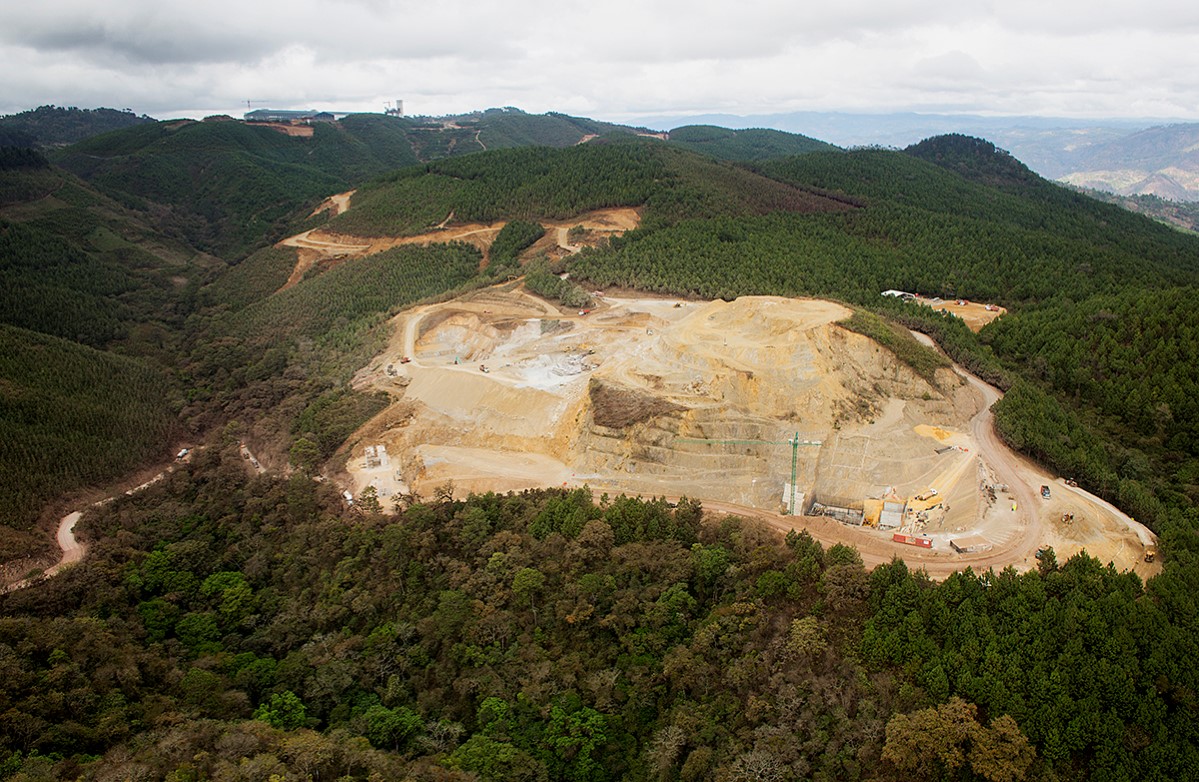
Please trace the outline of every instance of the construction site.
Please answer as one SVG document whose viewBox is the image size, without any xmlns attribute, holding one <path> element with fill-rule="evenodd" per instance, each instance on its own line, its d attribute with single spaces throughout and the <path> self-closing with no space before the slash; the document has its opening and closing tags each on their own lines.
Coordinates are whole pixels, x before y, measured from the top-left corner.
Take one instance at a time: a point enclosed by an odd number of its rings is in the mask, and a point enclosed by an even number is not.
<svg viewBox="0 0 1199 782">
<path fill-rule="evenodd" d="M 730 302 L 600 296 L 592 311 L 566 311 L 511 284 L 401 313 L 393 320 L 391 343 L 355 380 L 357 387 L 385 390 L 394 403 L 355 435 L 346 468 L 352 495 L 372 486 L 384 502 L 444 493 L 503 492 L 535 487 L 588 486 L 596 493 L 698 498 L 708 510 L 761 518 L 779 530 L 806 528 L 822 541 L 853 543 L 869 565 L 899 556 L 939 578 L 967 566 L 1033 568 L 1039 548 L 1053 546 L 1060 561 L 1081 550 L 1148 577 L 1160 566 L 1144 560 L 1155 544 L 1149 532 L 1116 510 L 1046 474 L 1004 447 L 991 432 L 988 408 L 998 393 L 957 370 L 943 369 L 928 383 L 870 339 L 836 325 L 851 313 L 841 305 L 821 300 L 747 297 Z M 1040 498 L 1033 487 L 1052 481 L 1063 487 L 1050 501 Z"/>
</svg>

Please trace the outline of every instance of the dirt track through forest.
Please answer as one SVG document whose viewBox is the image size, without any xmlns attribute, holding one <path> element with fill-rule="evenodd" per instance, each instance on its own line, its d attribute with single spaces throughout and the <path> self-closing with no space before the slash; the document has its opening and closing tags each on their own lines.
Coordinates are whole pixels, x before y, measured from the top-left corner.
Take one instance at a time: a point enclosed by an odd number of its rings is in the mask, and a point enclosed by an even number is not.
<svg viewBox="0 0 1199 782">
<path fill-rule="evenodd" d="M 361 237 L 338 234 L 317 227 L 280 241 L 276 246 L 296 248 L 298 260 L 282 290 L 295 286 L 316 266 L 328 267 L 406 245 L 423 246 L 463 241 L 474 246 L 486 255 L 506 221 L 490 223 L 453 223 L 454 214 L 450 213 L 442 224 L 427 232 L 415 235 L 394 237 Z M 539 220 L 546 229 L 546 235 L 527 251 L 532 254 L 563 255 L 576 253 L 585 246 L 636 228 L 641 220 L 638 211 L 631 208 L 613 208 L 591 212 L 570 220 Z M 328 198 L 312 215 L 328 209 L 336 215 L 348 209 L 353 191 Z M 583 238 L 577 245 L 569 242 L 569 231 L 577 226 L 583 230 Z"/>
<path fill-rule="evenodd" d="M 56 575 L 66 568 L 82 561 L 86 555 L 87 547 L 75 537 L 74 530 L 84 512 L 76 510 L 67 514 L 60 519 L 56 532 L 56 540 L 61 552 L 59 561 L 54 565 L 47 568 L 40 574 L 0 587 L 0 594 L 30 587 Z M 189 462 L 192 449 L 189 448 L 186 456 L 142 483 L 122 493 L 127 496 L 135 494 L 158 482 L 174 471 L 177 464 Z M 121 495 L 114 495 L 92 503 L 90 507 L 97 507 L 105 504 Z"/>
</svg>

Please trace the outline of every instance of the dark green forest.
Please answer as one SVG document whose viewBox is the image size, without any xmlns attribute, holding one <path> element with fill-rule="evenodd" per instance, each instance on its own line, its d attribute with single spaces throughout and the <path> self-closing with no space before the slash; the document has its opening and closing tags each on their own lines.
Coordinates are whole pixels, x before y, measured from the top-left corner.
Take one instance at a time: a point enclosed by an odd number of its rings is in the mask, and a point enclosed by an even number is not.
<svg viewBox="0 0 1199 782">
<path fill-rule="evenodd" d="M 30 146 L 51 147 L 72 144 L 90 137 L 139 125 L 154 122 L 151 117 L 135 115 L 132 111 L 107 108 L 89 109 L 45 105 L 31 110 L 0 117 L 0 138 L 23 138 L 24 142 L 16 146 Z M 14 143 L 11 139 L 0 145 Z"/>
<path fill-rule="evenodd" d="M 130 211 L 62 170 L 45 165 L 0 168 L 0 326 L 3 330 L 5 368 L 0 373 L 0 473 L 4 474 L 0 512 L 6 529 L 5 560 L 18 556 L 23 546 L 37 552 L 46 548 L 33 524 L 47 503 L 75 491 L 120 477 L 165 454 L 182 431 L 175 379 L 171 373 L 197 290 L 224 263 L 154 231 L 151 215 Z"/>
<path fill-rule="evenodd" d="M 669 142 L 688 150 L 722 160 L 750 162 L 797 155 L 818 151 L 830 151 L 837 148 L 831 144 L 801 135 L 763 128 L 734 130 L 713 126 L 692 125 L 672 129 L 669 134 Z"/>
<path fill-rule="evenodd" d="M 199 445 L 193 459 L 147 490 L 87 511 L 78 531 L 90 547 L 85 562 L 33 588 L 0 595 L 0 779 L 823 780 L 1177 780 L 1197 777 L 1199 569 L 1199 322 L 1199 239 L 1044 181 L 985 140 L 934 138 L 905 151 L 818 149 L 803 138 L 690 128 L 669 144 L 581 118 L 496 110 L 445 120 L 354 116 L 300 139 L 231 121 L 143 123 L 53 152 L 0 151 L 0 470 L 4 471 L 2 554 L 45 551 L 50 542 L 34 523 L 53 504 L 165 460 L 180 439 Z M 453 500 L 450 488 L 388 508 L 369 501 L 348 510 L 333 483 L 312 479 L 385 400 L 352 391 L 348 381 L 386 338 L 385 321 L 403 308 L 523 275 L 526 286 L 578 308 L 593 287 L 613 286 L 707 298 L 757 294 L 826 296 L 855 307 L 848 323 L 928 376 L 946 360 L 910 339 L 908 328 L 931 334 L 950 357 L 1008 392 L 994 414 L 1007 442 L 1147 522 L 1159 535 L 1164 572 L 1148 583 L 1082 555 L 1062 563 L 1046 550 L 1037 570 L 955 574 L 940 585 L 896 561 L 867 573 L 854 549 L 776 534 L 736 517 L 706 518 L 701 505 L 547 490 Z M 508 221 L 487 257 L 468 245 L 409 246 L 311 272 L 283 291 L 297 254 L 271 242 L 304 226 L 377 237 L 420 233 L 444 222 Z M 569 284 L 542 262 L 520 263 L 547 221 L 614 206 L 638 208 L 642 227 L 566 260 Z M 976 335 L 953 317 L 878 295 L 887 288 L 1000 303 L 1010 312 Z M 352 208 L 340 217 L 309 216 L 320 199 L 357 187 Z M 276 469 L 250 478 L 237 448 L 245 439 Z"/>
<path fill-rule="evenodd" d="M 1194 587 L 1175 567 L 1146 586 L 1083 555 L 1024 574 L 965 572 L 937 586 L 897 561 L 867 573 L 852 548 L 820 545 L 802 533 L 786 540 L 736 517 L 705 523 L 700 504 L 594 497 L 587 490 L 541 491 L 414 504 L 398 513 L 347 514 L 333 488 L 302 478 L 247 478 L 233 439 L 221 439 L 165 482 L 88 515 L 87 535 L 95 542 L 86 564 L 42 586 L 3 598 L 3 766 L 15 778 L 134 776 L 174 779 L 259 779 L 271 774 L 350 778 L 589 780 L 620 779 L 1185 779 L 1196 765 Z"/>
<path fill-rule="evenodd" d="M 561 114 L 531 115 L 515 110 L 493 110 L 438 121 L 367 114 L 349 115 L 335 124 L 316 124 L 312 137 L 292 137 L 271 128 L 214 117 L 202 122 L 185 120 L 139 124 L 122 132 L 96 135 L 55 154 L 55 162 L 132 207 L 154 209 L 159 227 L 204 250 L 234 261 L 292 232 L 321 198 L 353 187 L 383 173 L 413 164 L 490 149 L 530 146 L 570 147 L 589 135 L 612 133 L 628 135 L 631 129 Z"/>
<path fill-rule="evenodd" d="M 26 531 L 42 504 L 68 491 L 132 471 L 170 445 L 179 425 L 169 405 L 169 380 L 161 371 L 135 359 L 97 350 L 61 338 L 0 324 L 0 376 L 3 380 L 3 414 L 0 418 L 0 462 L 6 477 L 0 484 L 0 526 Z M 19 547 L 28 537 L 11 538 L 0 555 L 5 561 L 21 555 Z"/>
<path fill-rule="evenodd" d="M 666 147 L 660 143 L 625 139 L 608 139 L 569 149 L 523 148 L 453 158 L 399 171 L 365 184 L 355 196 L 354 208 L 328 222 L 329 230 L 360 236 L 410 235 L 427 232 L 450 217 L 459 222 L 488 222 L 504 219 L 566 219 L 594 209 L 628 206 L 645 206 L 647 223 L 660 226 L 684 219 L 768 214 L 778 211 L 799 212 L 839 211 L 850 207 L 841 201 L 801 186 L 783 183 L 734 166 Z"/>
</svg>

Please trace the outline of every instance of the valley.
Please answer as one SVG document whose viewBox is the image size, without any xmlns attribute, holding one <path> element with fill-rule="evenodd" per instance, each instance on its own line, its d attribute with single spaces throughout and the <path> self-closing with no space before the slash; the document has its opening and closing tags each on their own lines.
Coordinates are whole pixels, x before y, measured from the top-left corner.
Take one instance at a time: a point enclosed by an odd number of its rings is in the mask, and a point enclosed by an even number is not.
<svg viewBox="0 0 1199 782">
<path fill-rule="evenodd" d="M 1192 237 L 1043 180 L 987 140 L 947 135 L 902 150 L 839 148 L 789 133 L 690 128 L 663 139 L 579 118 L 499 109 L 442 121 L 360 114 L 286 133 L 225 118 L 141 123 L 62 148 L 0 150 L 0 546 L 8 562 L 0 609 L 0 778 L 19 780 L 410 779 L 419 782 L 606 780 L 1185 779 L 1199 757 L 1195 624 L 1199 417 L 1199 246 Z"/>
</svg>

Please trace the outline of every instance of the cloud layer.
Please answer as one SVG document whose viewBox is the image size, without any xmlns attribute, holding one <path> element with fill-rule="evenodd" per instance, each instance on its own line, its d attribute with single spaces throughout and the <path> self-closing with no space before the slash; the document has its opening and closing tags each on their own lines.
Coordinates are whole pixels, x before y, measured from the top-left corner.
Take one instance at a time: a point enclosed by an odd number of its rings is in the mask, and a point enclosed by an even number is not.
<svg viewBox="0 0 1199 782">
<path fill-rule="evenodd" d="M 1095 117 L 1199 117 L 1199 4 L 1166 0 L 1121 4 L 1016 1 L 979 3 L 941 0 L 846 0 L 822 4 L 778 0 L 554 2 L 538 0 L 486 3 L 475 0 L 292 0 L 179 2 L 175 0 L 45 0 L 35 4 L 6 4 L 0 13 L 0 114 L 47 104 L 125 108 L 159 117 L 243 112 L 246 106 L 380 110 L 386 100 L 403 99 L 408 113 L 442 114 L 510 104 L 535 112 L 554 110 L 611 119 L 640 115 L 720 112 L 746 114 L 804 110 L 899 110 Z"/>
</svg>

